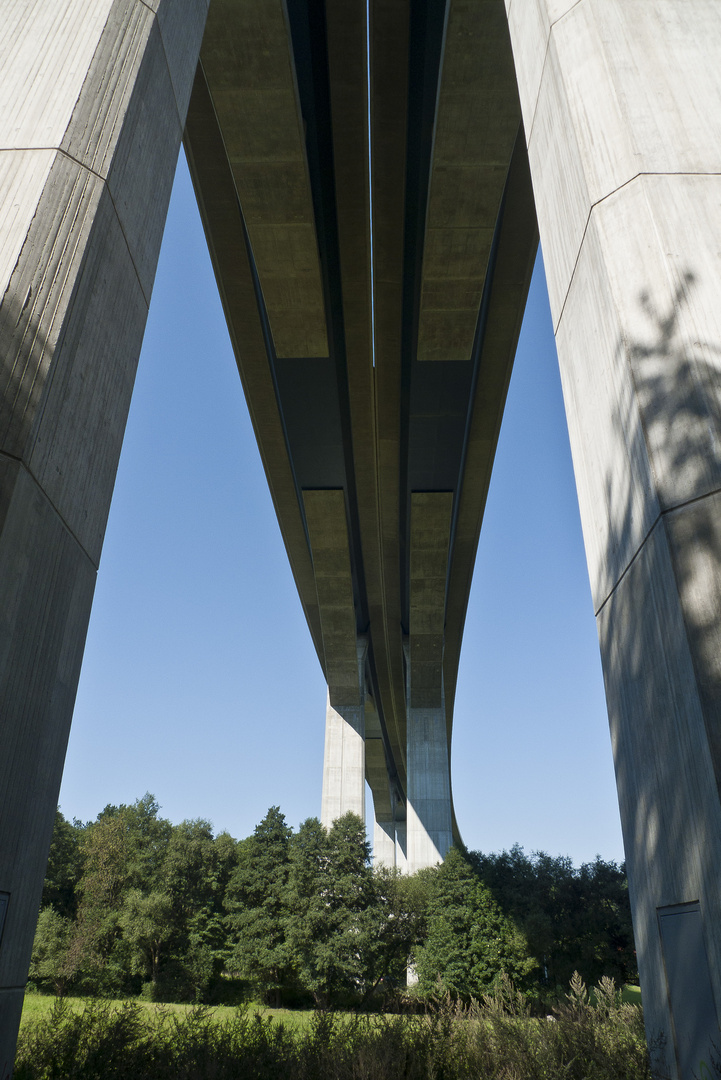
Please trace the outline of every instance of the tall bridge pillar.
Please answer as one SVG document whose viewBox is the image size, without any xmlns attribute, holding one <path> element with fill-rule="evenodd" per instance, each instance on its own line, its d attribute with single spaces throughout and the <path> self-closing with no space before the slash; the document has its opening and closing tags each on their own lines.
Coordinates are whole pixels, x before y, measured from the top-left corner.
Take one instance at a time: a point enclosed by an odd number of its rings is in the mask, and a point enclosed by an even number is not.
<svg viewBox="0 0 721 1080">
<path fill-rule="evenodd" d="M 335 819 L 351 811 L 365 822 L 365 687 L 364 670 L 367 641 L 361 639 L 358 643 L 358 660 L 359 676 L 357 692 L 353 701 L 338 701 L 329 685 L 327 699 L 321 814 L 321 822 L 329 829 Z"/>
<path fill-rule="evenodd" d="M 365 709 L 366 689 L 365 668 L 368 643 L 366 636 L 357 632 L 349 545 L 345 494 L 342 489 L 322 489 L 302 493 L 311 551 L 328 687 L 322 795 L 321 821 L 328 829 L 337 818 L 351 810 L 365 821 Z"/>
<path fill-rule="evenodd" d="M 717 5 L 709 0 L 657 0 L 653 4 L 614 0 L 506 0 L 563 386 L 592 591 L 598 623 L 648 1037 L 667 1039 L 655 1065 L 666 1076 L 710 1075 L 709 1042 L 720 1044 L 718 1017 L 721 1006 L 721 579 L 721 202 L 721 24 Z"/>
<path fill-rule="evenodd" d="M 441 862 L 453 842 L 450 778 L 443 672 L 443 657 L 447 564 L 453 500 L 451 493 L 412 493 L 411 499 L 410 545 L 409 634 L 405 647 L 407 684 L 407 818 L 406 823 L 407 867 L 408 873 Z"/>
<path fill-rule="evenodd" d="M 39 0 L 13 0 L 4 5 L 0 62 L 0 776 L 0 1077 L 11 1073 L 18 1025 L 98 563 L 207 5 L 206 0 L 68 0 L 50 5 Z"/>
</svg>

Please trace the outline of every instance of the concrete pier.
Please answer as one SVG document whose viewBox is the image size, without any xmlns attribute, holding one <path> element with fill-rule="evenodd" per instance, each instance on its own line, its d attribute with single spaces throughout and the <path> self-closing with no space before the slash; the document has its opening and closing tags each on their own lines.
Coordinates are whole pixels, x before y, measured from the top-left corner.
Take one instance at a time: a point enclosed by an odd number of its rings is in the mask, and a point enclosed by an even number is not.
<svg viewBox="0 0 721 1080">
<path fill-rule="evenodd" d="M 446 582 L 452 503 L 449 493 L 413 493 L 411 497 L 410 562 L 410 633 L 405 646 L 407 682 L 407 792 L 406 849 L 407 870 L 410 874 L 441 861 L 453 843 L 450 778 L 443 670 Z"/>
<path fill-rule="evenodd" d="M 374 865 L 382 865 L 388 867 L 396 867 L 396 822 L 392 819 L 380 819 L 376 816 L 374 820 L 373 843 L 373 849 Z"/>
<path fill-rule="evenodd" d="M 182 130 L 213 263 L 261 455 L 300 597 L 328 688 L 323 821 L 363 808 L 366 778 L 373 792 L 377 858 L 411 871 L 442 859 L 453 839 L 449 752 L 457 669 L 474 559 L 518 333 L 540 228 L 601 648 L 649 1039 L 665 1038 L 656 1069 L 679 1080 L 704 1072 L 711 1040 L 721 1044 L 721 583 L 721 24 L 717 0 L 449 0 L 445 7 L 372 0 L 368 26 L 365 0 L 287 5 L 280 0 L 213 0 L 205 36 L 207 0 L 6 0 L 0 46 L 0 907 L 0 1077 L 8 1076 L 96 573 Z"/>
<path fill-rule="evenodd" d="M 710 1042 L 721 1043 L 717 1016 L 721 1000 L 721 802 L 721 345 L 721 109 L 721 23 L 717 6 L 707 0 L 663 0 L 641 4 L 615 0 L 506 0 L 556 337 L 605 679 L 647 1030 L 651 1043 L 663 1033 L 666 1047 L 657 1051 L 656 1069 L 682 1080 L 708 1074 Z M 697 974 L 690 999 L 682 970 L 690 964 Z"/>
<path fill-rule="evenodd" d="M 98 563 L 206 10 L 205 0 L 164 0 L 152 4 L 110 0 L 68 0 L 50 5 L 40 0 L 11 0 L 3 5 L 0 57 L 0 663 L 0 891 L 7 906 L 0 946 L 0 1077 L 11 1073 L 17 1030 Z"/>
<path fill-rule="evenodd" d="M 327 699 L 321 810 L 321 821 L 328 828 L 345 813 L 352 812 L 365 821 L 365 764 L 364 709 L 362 703 L 340 705 L 336 708 L 332 705 L 329 689 Z"/>
</svg>

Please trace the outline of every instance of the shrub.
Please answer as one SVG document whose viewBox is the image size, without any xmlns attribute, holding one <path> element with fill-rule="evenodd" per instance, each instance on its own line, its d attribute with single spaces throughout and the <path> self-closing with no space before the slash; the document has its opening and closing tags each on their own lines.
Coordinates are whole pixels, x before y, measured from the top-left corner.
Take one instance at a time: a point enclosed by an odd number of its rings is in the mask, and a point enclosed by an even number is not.
<svg viewBox="0 0 721 1080">
<path fill-rule="evenodd" d="M 561 1080 L 651 1080 L 640 1008 L 622 1003 L 612 980 L 601 980 L 593 1005 L 579 976 L 575 976 L 568 997 L 549 1018 L 530 1018 L 525 997 L 515 992 L 509 980 L 503 980 L 480 1002 L 467 1006 L 446 1002 L 422 1016 L 373 1016 L 318 1012 L 306 1029 L 288 1030 L 283 1024 L 240 1007 L 229 1021 L 216 1022 L 209 1007 L 197 1006 L 180 1016 L 161 1009 L 150 1013 L 132 1002 L 117 1008 L 106 1002 L 94 1002 L 77 1014 L 62 1000 L 56 1004 L 49 1019 L 22 1030 L 14 1080 L 211 1080 L 359 1080 L 481 1080 Z"/>
</svg>

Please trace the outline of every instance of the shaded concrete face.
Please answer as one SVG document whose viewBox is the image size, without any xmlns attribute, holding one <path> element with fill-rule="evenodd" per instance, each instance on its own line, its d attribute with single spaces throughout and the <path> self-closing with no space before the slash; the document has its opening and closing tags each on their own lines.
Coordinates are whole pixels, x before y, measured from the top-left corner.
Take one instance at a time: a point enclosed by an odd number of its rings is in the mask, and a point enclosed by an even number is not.
<svg viewBox="0 0 721 1080">
<path fill-rule="evenodd" d="M 373 864 L 392 868 L 396 866 L 396 826 L 393 819 L 380 819 L 376 817 L 374 822 L 373 839 Z"/>
<path fill-rule="evenodd" d="M 721 115 L 713 105 L 721 88 L 717 61 L 721 40 L 717 6 L 707 0 L 662 0 L 650 5 L 612 0 L 506 0 L 557 343 L 594 604 L 596 608 L 649 1041 L 667 1036 L 655 1064 L 660 1073 L 685 1078 L 701 1073 L 711 1040 L 719 1042 L 718 1024 L 699 1001 L 707 1031 L 686 1037 L 687 1022 L 670 1008 L 680 997 L 671 931 L 663 954 L 658 911 L 697 904 L 698 942 L 708 964 L 711 999 L 721 1006 L 721 948 L 718 871 L 721 848 L 720 767 L 721 673 L 721 507 L 718 497 L 721 455 L 721 321 L 718 302 L 721 242 Z"/>
<path fill-rule="evenodd" d="M 68 0 L 56 5 L 14 0 L 4 6 L 0 66 L 0 582 L 0 892 L 9 894 L 0 958 L 0 1075 L 10 1073 L 19 1017 L 99 558 L 206 8 L 204 0 L 166 0 L 156 3 Z"/>
<path fill-rule="evenodd" d="M 375 865 L 396 866 L 396 827 L 401 820 L 405 826 L 405 805 L 396 784 L 391 778 L 388 762 L 388 756 L 378 715 L 372 698 L 367 695 L 365 711 L 365 775 L 372 794 L 373 804 L 373 855 Z"/>
<path fill-rule="evenodd" d="M 277 357 L 328 357 L 328 342 L 316 229 L 304 134 L 304 121 L 298 103 L 294 63 L 285 5 L 279 0 L 246 0 L 240 5 L 230 0 L 213 0 L 203 45 L 203 64 L 207 79 L 215 85 L 214 104 L 223 131 L 226 151 L 251 242 Z"/>
</svg>

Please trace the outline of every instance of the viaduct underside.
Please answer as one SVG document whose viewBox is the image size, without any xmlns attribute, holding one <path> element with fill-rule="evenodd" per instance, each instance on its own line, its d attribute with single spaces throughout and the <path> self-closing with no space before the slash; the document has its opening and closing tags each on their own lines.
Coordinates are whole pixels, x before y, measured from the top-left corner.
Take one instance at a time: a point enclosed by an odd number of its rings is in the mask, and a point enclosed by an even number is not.
<svg viewBox="0 0 721 1080">
<path fill-rule="evenodd" d="M 451 721 L 464 617 L 491 469 L 538 237 L 543 249 L 601 649 L 649 1040 L 665 1035 L 656 1063 L 659 1072 L 689 1080 L 721 1038 L 721 802 L 721 383 L 721 17 L 715 0 L 210 0 L 3 0 L 0 69 L 0 1067 L 9 1075 L 97 568 L 181 137 L 185 145 L 238 366 L 294 577 L 328 687 L 322 820 L 351 809 L 363 814 L 365 778 L 373 791 L 375 856 L 411 871 L 441 859 L 456 836 L 449 772 Z"/>
</svg>

